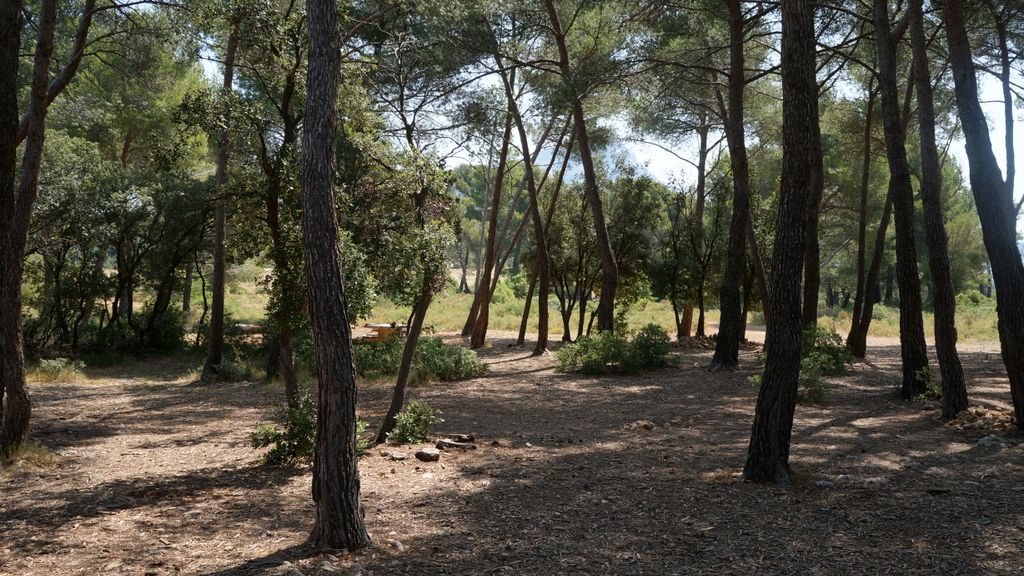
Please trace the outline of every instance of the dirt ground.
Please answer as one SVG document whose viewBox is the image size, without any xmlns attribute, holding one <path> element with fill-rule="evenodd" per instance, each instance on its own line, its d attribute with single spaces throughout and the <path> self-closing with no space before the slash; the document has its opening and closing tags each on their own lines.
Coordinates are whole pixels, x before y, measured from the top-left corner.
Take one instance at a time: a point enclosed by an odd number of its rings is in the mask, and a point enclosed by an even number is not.
<svg viewBox="0 0 1024 576">
<path fill-rule="evenodd" d="M 361 459 L 362 495 L 374 547 L 354 554 L 316 555 L 303 545 L 312 523 L 309 470 L 262 467 L 247 438 L 258 422 L 271 420 L 283 395 L 278 388 L 252 383 L 190 385 L 189 366 L 157 360 L 95 373 L 82 382 L 33 385 L 33 437 L 59 456 L 59 466 L 0 475 L 0 574 L 8 575 L 463 574 L 1024 574 L 1024 438 L 1016 431 L 943 425 L 932 405 L 898 400 L 898 344 L 873 341 L 868 360 L 832 383 L 829 399 L 823 406 L 799 406 L 793 440 L 794 484 L 787 489 L 739 483 L 756 391 L 746 378 L 755 371 L 755 351 L 743 351 L 740 373 L 707 374 L 708 350 L 676 350 L 672 367 L 630 377 L 587 377 L 555 373 L 551 357 L 534 358 L 500 339 L 482 353 L 491 373 L 470 381 L 415 388 L 412 394 L 445 412 L 437 433 L 475 433 L 477 450 L 444 453 L 438 463 L 422 463 L 411 457 L 417 447 L 387 448 L 409 453 L 408 460 L 394 461 L 375 448 Z M 973 403 L 1003 414 L 1008 408 L 1008 391 L 1000 358 L 990 347 L 977 346 L 962 354 Z M 375 424 L 389 400 L 386 382 L 360 390 L 360 414 Z M 1005 440 L 977 442 L 991 433 Z"/>
</svg>

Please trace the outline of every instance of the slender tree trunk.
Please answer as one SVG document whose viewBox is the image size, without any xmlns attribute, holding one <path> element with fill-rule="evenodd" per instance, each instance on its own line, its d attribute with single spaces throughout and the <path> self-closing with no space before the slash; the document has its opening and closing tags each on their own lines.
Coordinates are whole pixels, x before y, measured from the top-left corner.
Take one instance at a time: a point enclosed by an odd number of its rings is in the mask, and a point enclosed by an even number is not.
<svg viewBox="0 0 1024 576">
<path fill-rule="evenodd" d="M 807 209 L 807 237 L 803 268 L 804 278 L 801 321 L 804 328 L 817 324 L 819 294 L 821 280 L 820 275 L 821 259 L 820 255 L 819 224 L 824 185 L 824 174 L 820 124 L 814 121 L 811 128 L 811 170 L 812 186 Z M 814 110 L 814 118 L 818 118 L 818 107 L 819 93 L 817 81 L 814 82 L 812 98 Z"/>
<path fill-rule="evenodd" d="M 949 419 L 967 407 L 968 401 L 962 366 L 956 349 L 957 333 L 955 322 L 955 294 L 951 279 L 948 252 L 948 241 L 943 221 L 941 202 L 941 183 L 940 162 L 935 136 L 935 116 L 923 16 L 922 0 L 909 0 L 909 14 L 918 105 L 919 130 L 921 142 L 921 191 L 930 268 L 932 279 L 932 293 L 936 349 L 940 367 L 943 393 L 943 417 Z"/>
<path fill-rule="evenodd" d="M 0 11 L 0 79 L 6 86 L 0 90 L 3 130 L 0 147 L 3 157 L 0 161 L 0 175 L 3 179 L 0 213 L 3 227 L 0 231 L 0 379 L 5 397 L 2 427 L 0 431 L 0 460 L 7 459 L 22 442 L 27 431 L 31 414 L 31 404 L 26 385 L 21 314 L 21 285 L 23 274 L 23 257 L 28 236 L 32 209 L 38 193 L 38 180 L 45 136 L 46 100 L 50 58 L 53 50 L 57 11 L 55 0 L 43 0 L 39 8 L 38 32 L 30 87 L 27 134 L 22 158 L 21 177 L 15 197 L 13 181 L 14 167 L 12 156 L 16 151 L 17 128 L 13 116 L 17 115 L 16 99 L 18 44 L 20 33 L 20 2 L 7 2 Z M 15 92 L 13 101 L 8 91 Z"/>
<path fill-rule="evenodd" d="M 534 224 L 534 237 L 537 254 L 536 260 L 539 280 L 538 305 L 538 339 L 533 354 L 539 355 L 547 351 L 549 325 L 549 312 L 548 299 L 550 288 L 549 262 L 545 224 L 541 212 L 539 193 L 533 170 L 533 160 L 531 156 L 529 138 L 514 94 L 513 80 L 505 70 L 501 57 L 496 52 L 494 56 L 503 80 L 508 107 L 518 133 L 523 158 L 525 177 L 530 201 L 529 206 L 530 216 Z"/>
<path fill-rule="evenodd" d="M 857 268 L 857 272 L 854 303 L 851 326 L 859 327 L 864 306 L 866 288 L 865 277 L 867 242 L 867 215 L 870 187 L 873 115 L 875 99 L 874 78 L 869 80 L 868 97 L 865 113 L 863 156 L 861 175 L 861 192 L 859 206 Z"/>
<path fill-rule="evenodd" d="M 847 346 L 855 357 L 864 358 L 866 354 L 866 340 L 873 314 L 874 304 L 880 301 L 880 293 L 878 289 L 878 278 L 886 244 L 886 236 L 892 213 L 892 194 L 890 190 L 886 197 L 881 220 L 877 232 L 872 258 L 866 275 L 864 287 L 863 308 L 860 316 L 859 323 L 853 324 L 847 338 Z"/>
<path fill-rule="evenodd" d="M 748 481 L 788 484 L 790 444 L 798 385 L 801 348 L 801 271 L 805 252 L 808 196 L 813 193 L 812 160 L 812 124 L 819 122 L 816 116 L 815 41 L 812 4 L 807 0 L 782 0 L 783 164 L 778 216 L 769 290 L 768 305 L 772 307 L 772 321 L 766 329 L 767 358 L 757 402 L 743 478 Z"/>
<path fill-rule="evenodd" d="M 969 41 L 965 27 L 964 14 L 960 0 L 945 0 L 944 14 L 958 110 L 966 141 L 967 154 L 970 168 L 970 181 L 982 228 L 984 242 L 990 259 L 996 292 L 998 324 L 1002 355 L 1010 383 L 1016 426 L 1024 430 L 1024 264 L 1017 246 L 1015 226 L 1007 216 L 1014 209 L 992 150 L 986 119 L 979 103 L 977 84 Z"/>
<path fill-rule="evenodd" d="M 226 201 L 224 197 L 226 190 L 230 149 L 230 136 L 229 129 L 224 127 L 219 136 L 215 183 L 219 197 L 215 210 L 214 237 L 212 251 L 213 256 L 212 303 L 207 346 L 207 356 L 200 379 L 203 382 L 209 382 L 216 376 L 223 361 L 224 347 L 224 326 L 225 270 L 226 266 L 225 245 L 227 222 Z M 233 23 L 230 28 L 224 61 L 222 96 L 226 98 L 232 93 L 235 59 L 238 43 L 237 25 Z"/>
<path fill-rule="evenodd" d="M 501 193 L 504 183 L 513 119 L 511 113 L 506 113 L 505 122 L 502 139 L 502 146 L 495 181 L 485 248 L 485 260 L 479 285 L 484 289 L 478 291 L 478 297 L 474 299 L 477 304 L 478 311 L 472 326 L 470 347 L 475 350 L 484 346 L 489 320 L 489 309 L 491 297 L 491 288 L 492 272 L 495 267 L 495 239 L 497 231 Z"/>
<path fill-rule="evenodd" d="M 1015 150 L 1014 125 L 1014 103 L 1011 77 L 1012 73 L 1011 60 L 1007 32 L 1007 22 L 1000 14 L 993 2 L 987 2 L 994 19 L 998 41 L 1000 64 L 999 76 L 1001 84 L 1003 101 L 1004 143 L 1005 149 L 1006 175 L 1005 182 L 1006 192 L 1012 204 L 1014 202 L 1015 182 Z M 1010 217 L 1016 227 L 1016 218 L 1022 205 L 1018 204 Z"/>
<path fill-rule="evenodd" d="M 309 43 L 306 110 L 303 125 L 302 168 L 302 234 L 309 306 L 318 380 L 318 413 L 312 489 L 316 509 L 315 522 L 310 538 L 312 544 L 321 549 L 355 550 L 371 543 L 364 524 L 359 497 L 360 486 L 356 450 L 356 388 L 349 320 L 347 316 L 341 264 L 338 223 L 334 200 L 335 157 L 334 145 L 337 122 L 336 103 L 339 83 L 340 53 L 337 9 L 334 0 L 307 0 Z"/>
<path fill-rule="evenodd" d="M 755 277 L 758 285 L 758 289 L 762 302 L 762 308 L 765 325 L 767 327 L 771 320 L 771 313 L 770 308 L 767 303 L 768 293 L 767 272 L 765 268 L 760 248 L 757 242 L 754 228 L 752 218 L 748 218 L 746 235 L 748 245 L 755 268 Z"/>
<path fill-rule="evenodd" d="M 389 434 L 393 431 L 397 423 L 397 415 L 403 410 L 417 344 L 422 332 L 424 320 L 433 295 L 433 280 L 428 273 L 424 278 L 418 300 L 414 308 L 399 367 L 399 371 L 389 407 L 376 438 L 375 443 L 380 444 L 386 442 Z M 480 283 L 481 290 L 486 291 L 486 284 Z"/>
<path fill-rule="evenodd" d="M 709 367 L 710 371 L 735 369 L 738 365 L 739 344 L 745 330 L 745 309 L 742 305 L 740 290 L 745 268 L 747 222 L 750 217 L 748 163 L 745 143 L 744 108 L 745 67 L 743 50 L 745 21 L 743 17 L 741 0 L 727 0 L 730 35 L 730 58 L 729 89 L 726 134 L 728 142 L 733 179 L 733 204 L 727 253 L 726 267 L 720 288 L 720 320 L 715 352 Z"/>
<path fill-rule="evenodd" d="M 584 191 L 590 203 L 597 237 L 597 242 L 602 264 L 602 285 L 599 304 L 597 309 L 598 331 L 614 331 L 614 305 L 618 283 L 618 268 L 605 220 L 603 204 L 597 184 L 597 177 L 592 154 L 581 94 L 577 92 L 578 87 L 570 60 L 565 37 L 561 22 L 553 0 L 545 0 L 553 35 L 558 51 L 562 81 L 571 103 L 577 143 L 584 175 Z"/>
<path fill-rule="evenodd" d="M 901 354 L 903 371 L 901 394 L 904 398 L 910 398 L 924 391 L 924 384 L 919 376 L 920 371 L 928 369 L 928 358 L 924 335 L 920 284 L 914 228 L 914 199 L 905 146 L 905 128 L 901 119 L 896 78 L 896 54 L 889 24 L 888 0 L 874 0 L 874 18 L 878 59 L 878 71 L 886 145 L 890 176 L 889 187 L 892 192 L 896 237 L 897 277 L 899 292 Z"/>
<path fill-rule="evenodd" d="M 528 285 L 529 287 L 525 302 L 518 335 L 516 342 L 517 347 L 523 345 L 525 341 L 525 337 L 530 315 L 530 311 L 537 282 L 537 276 L 535 272 L 531 272 Z"/>
<path fill-rule="evenodd" d="M 191 303 L 193 276 L 193 264 L 190 258 L 189 260 L 185 265 L 184 280 L 182 290 L 182 311 L 184 318 L 188 319 L 191 307 Z"/>
</svg>

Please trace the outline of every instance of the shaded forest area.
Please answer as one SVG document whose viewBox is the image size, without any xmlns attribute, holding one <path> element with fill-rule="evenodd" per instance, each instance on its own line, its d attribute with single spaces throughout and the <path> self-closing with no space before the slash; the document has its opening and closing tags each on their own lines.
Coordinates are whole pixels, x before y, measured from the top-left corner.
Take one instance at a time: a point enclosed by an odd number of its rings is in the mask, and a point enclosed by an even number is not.
<svg viewBox="0 0 1024 576">
<path fill-rule="evenodd" d="M 271 0 L 10 0 L 0 11 L 0 574 L 831 574 L 894 573 L 1016 574 L 1024 547 L 1024 265 L 1016 227 L 1024 196 L 1016 193 L 1014 133 L 1024 85 L 1024 7 L 1011 0 L 778 0 L 541 0 L 526 2 Z"/>
</svg>

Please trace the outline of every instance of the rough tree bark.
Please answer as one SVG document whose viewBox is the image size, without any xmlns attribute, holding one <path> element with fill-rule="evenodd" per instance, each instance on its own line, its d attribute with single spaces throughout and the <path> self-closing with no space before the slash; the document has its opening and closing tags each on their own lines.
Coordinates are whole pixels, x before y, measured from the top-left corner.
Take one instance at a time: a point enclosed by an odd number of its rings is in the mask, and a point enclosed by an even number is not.
<svg viewBox="0 0 1024 576">
<path fill-rule="evenodd" d="M 226 200 L 222 197 L 217 202 L 215 213 L 214 235 L 212 250 L 213 258 L 212 303 L 207 346 L 207 354 L 200 380 L 207 383 L 216 376 L 223 361 L 224 345 L 225 258 L 225 240 L 227 224 Z M 218 137 L 218 152 L 216 165 L 215 184 L 219 195 L 224 196 L 226 189 L 230 148 L 230 138 L 229 129 L 225 126 Z M 237 25 L 231 24 L 224 60 L 222 96 L 226 98 L 232 91 L 235 59 L 238 43 Z"/>
<path fill-rule="evenodd" d="M 352 550 L 367 546 L 370 541 L 364 525 L 356 454 L 356 390 L 350 327 L 346 311 L 333 183 L 335 175 L 334 141 L 337 123 L 336 103 L 339 83 L 340 55 L 337 8 L 334 0 L 307 0 L 309 39 L 306 112 L 303 127 L 302 165 L 302 240 L 318 381 L 318 412 L 316 442 L 313 470 L 312 496 L 316 506 L 315 524 L 310 537 L 311 544 L 322 549 Z"/>
<path fill-rule="evenodd" d="M 945 0 L 944 15 L 958 111 L 965 137 L 970 173 L 970 182 L 982 227 L 983 238 L 990 261 L 996 290 L 998 325 L 1002 355 L 1009 379 L 1016 426 L 1024 430 L 1024 264 L 1017 246 L 1015 226 L 1007 216 L 1014 208 L 1008 194 L 992 149 L 986 120 L 978 99 L 978 90 L 969 40 L 966 32 L 963 9 L 960 0 Z"/>
<path fill-rule="evenodd" d="M 899 287 L 900 331 L 902 370 L 901 396 L 909 399 L 924 390 L 924 382 L 919 376 L 920 371 L 928 369 L 927 349 L 925 342 L 914 226 L 914 198 L 905 145 L 905 127 L 901 119 L 897 83 L 895 38 L 890 30 L 888 0 L 874 0 L 874 21 L 881 109 L 889 168 L 889 184 L 893 205 L 896 237 L 897 281 Z"/>
<path fill-rule="evenodd" d="M 745 69 L 743 48 L 745 21 L 740 0 L 726 0 L 730 32 L 730 63 L 726 131 L 733 177 L 733 205 L 727 254 L 727 262 L 720 289 L 720 321 L 714 356 L 708 370 L 733 369 L 737 367 L 739 346 L 745 324 L 745 309 L 742 305 L 740 289 L 746 264 L 746 231 L 749 218 L 749 180 L 747 154 L 745 142 L 744 106 Z"/>
<path fill-rule="evenodd" d="M 783 163 L 778 215 L 767 306 L 772 306 L 772 321 L 767 328 L 767 358 L 757 402 L 743 478 L 748 481 L 789 484 L 789 451 L 798 385 L 801 347 L 801 272 L 805 252 L 808 196 L 812 193 L 812 124 L 818 122 L 813 96 L 816 92 L 815 65 L 815 45 L 812 3 L 808 0 L 782 0 Z"/>
<path fill-rule="evenodd" d="M 819 291 L 821 279 L 820 269 L 821 265 L 819 231 L 820 214 L 824 188 L 824 178 L 823 157 L 821 147 L 821 132 L 819 122 L 813 122 L 811 128 L 811 150 L 812 156 L 810 164 L 812 183 L 807 209 L 807 237 L 803 268 L 804 278 L 801 321 L 805 328 L 817 324 Z M 814 117 L 818 118 L 819 85 L 815 80 L 811 97 Z"/>
<path fill-rule="evenodd" d="M 50 59 L 53 51 L 57 9 L 55 0 L 43 0 L 40 6 L 36 47 L 29 94 L 28 127 L 22 159 L 21 174 L 16 193 L 6 194 L 6 188 L 0 212 L 4 226 L 0 242 L 0 382 L 3 386 L 5 407 L 0 435 L 0 458 L 6 459 L 22 441 L 27 431 L 31 412 L 31 402 L 26 388 L 21 313 L 21 285 L 23 273 L 23 258 L 29 230 L 32 209 L 38 192 L 38 179 L 45 136 L 45 119 L 47 108 L 47 89 Z M 13 72 L 12 78 L 0 78 L 11 82 L 10 90 L 17 90 L 17 43 L 20 37 L 19 2 L 9 2 L 2 14 L 4 28 L 13 23 L 13 29 L 7 29 L 2 41 L 3 75 Z M 1 102 L 4 106 L 3 165 L 4 188 L 13 176 L 13 164 L 6 168 L 15 149 L 10 143 L 10 114 L 17 114 L 17 100 Z M 16 10 L 13 15 L 7 13 L 11 9 Z M 14 54 L 9 54 L 13 42 Z"/>
<path fill-rule="evenodd" d="M 908 8 L 917 94 L 921 157 L 921 173 L 920 182 L 932 285 L 934 312 L 935 346 L 940 367 L 943 396 L 943 417 L 949 419 L 968 407 L 968 400 L 962 366 L 956 349 L 957 333 L 955 322 L 955 292 L 952 284 L 948 252 L 948 241 L 942 214 L 940 161 L 935 135 L 935 116 L 924 24 L 922 0 L 910 0 Z"/>
<path fill-rule="evenodd" d="M 597 309 L 598 331 L 614 331 L 614 305 L 618 283 L 618 267 L 607 228 L 603 205 L 597 185 L 597 179 L 582 100 L 582 95 L 578 93 L 564 33 L 558 13 L 553 0 L 546 0 L 545 3 L 559 57 L 559 66 L 563 85 L 570 100 L 577 144 L 584 175 L 584 191 L 589 201 L 593 215 L 602 267 L 602 284 L 599 304 Z"/>
</svg>

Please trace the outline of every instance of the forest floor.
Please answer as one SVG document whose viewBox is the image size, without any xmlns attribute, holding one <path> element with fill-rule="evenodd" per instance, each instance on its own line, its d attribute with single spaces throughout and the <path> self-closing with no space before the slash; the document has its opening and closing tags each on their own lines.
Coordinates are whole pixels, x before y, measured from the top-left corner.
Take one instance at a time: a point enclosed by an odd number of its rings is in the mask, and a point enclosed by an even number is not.
<svg viewBox="0 0 1024 576">
<path fill-rule="evenodd" d="M 361 459 L 362 497 L 374 547 L 354 554 L 316 555 L 303 545 L 312 523 L 309 468 L 285 469 L 261 466 L 248 438 L 257 423 L 271 421 L 282 398 L 280 389 L 250 382 L 195 386 L 181 360 L 156 360 L 90 372 L 87 379 L 71 383 L 33 384 L 33 439 L 56 455 L 48 467 L 7 470 L 0 478 L 0 574 L 9 575 L 461 574 L 1022 574 L 1024 563 L 1024 437 L 997 424 L 945 425 L 932 404 L 898 400 L 898 342 L 873 341 L 866 361 L 832 382 L 825 405 L 798 407 L 791 460 L 795 482 L 787 489 L 739 482 L 757 390 L 746 380 L 756 370 L 755 351 L 743 351 L 741 372 L 705 373 L 711 351 L 675 349 L 674 366 L 634 376 L 590 377 L 555 373 L 553 357 L 532 358 L 500 337 L 482 354 L 490 374 L 470 381 L 414 388 L 412 395 L 445 412 L 437 434 L 475 433 L 477 450 L 443 453 L 439 462 L 425 463 L 411 457 L 418 447 L 373 449 Z M 973 404 L 992 410 L 990 424 L 1009 409 L 1003 364 L 992 346 L 979 345 L 962 354 Z M 383 381 L 361 388 L 359 413 L 375 425 L 391 392 Z M 395 450 L 409 454 L 408 460 L 392 461 Z"/>
</svg>

